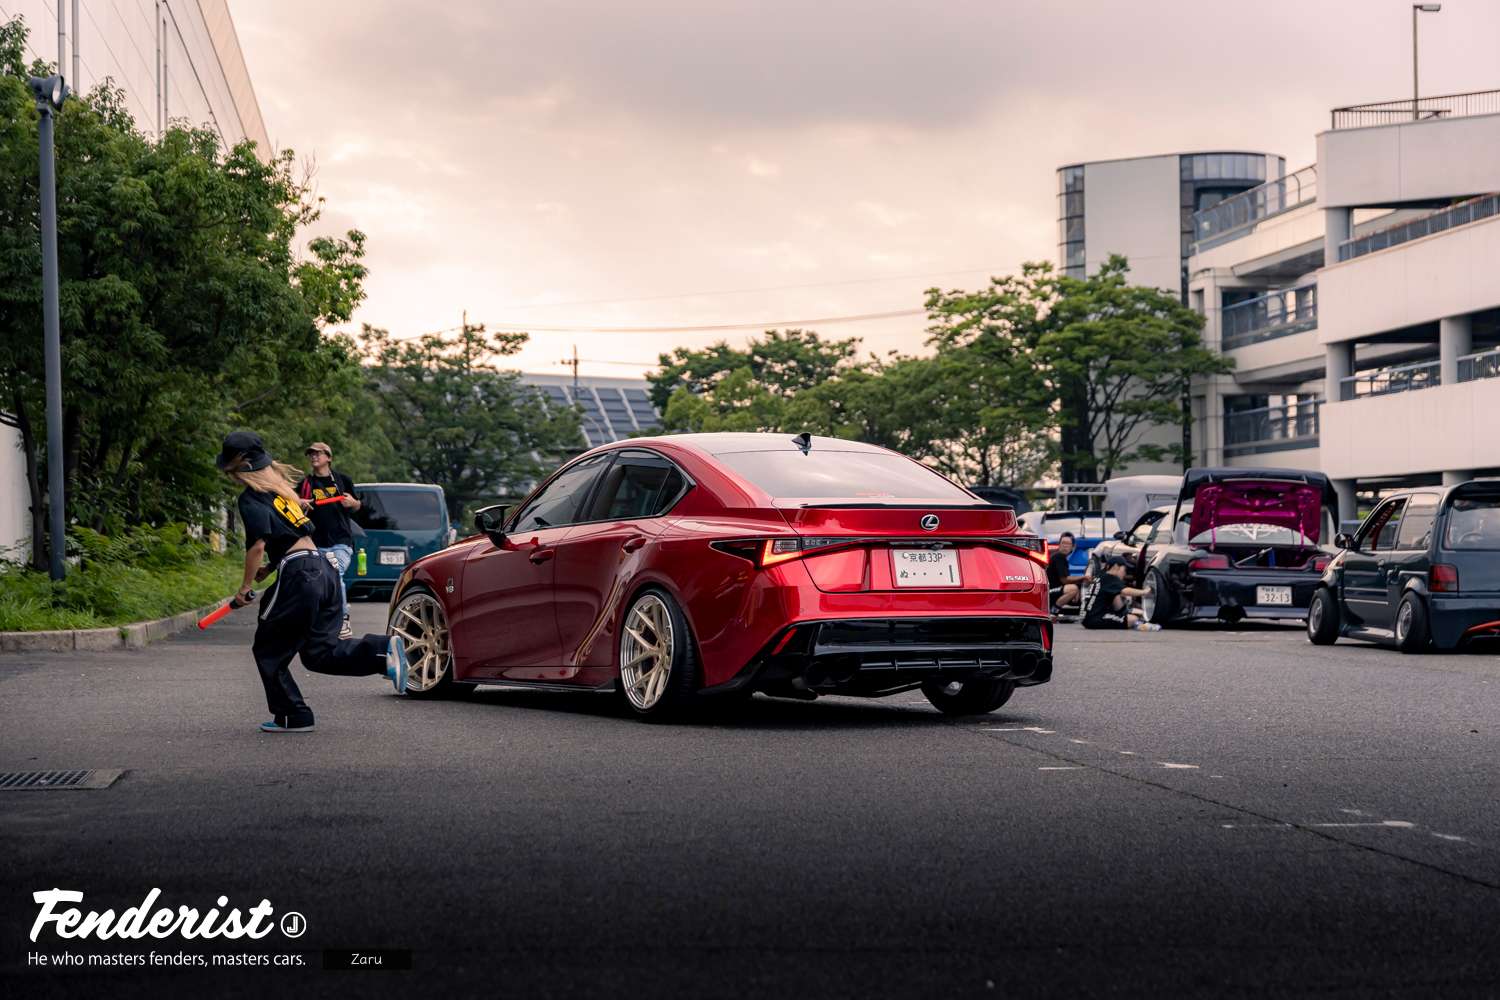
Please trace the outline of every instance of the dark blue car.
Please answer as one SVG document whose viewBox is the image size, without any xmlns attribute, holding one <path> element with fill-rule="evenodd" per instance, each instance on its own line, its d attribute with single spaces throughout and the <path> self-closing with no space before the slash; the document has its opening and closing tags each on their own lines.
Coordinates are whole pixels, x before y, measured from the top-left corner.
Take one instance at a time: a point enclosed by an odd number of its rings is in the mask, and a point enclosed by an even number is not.
<svg viewBox="0 0 1500 1000">
<path fill-rule="evenodd" d="M 1387 497 L 1366 517 L 1355 534 L 1339 534 L 1335 542 L 1341 550 L 1328 567 L 1309 608 L 1307 623 L 1309 639 L 1316 644 L 1331 644 L 1342 636 L 1390 644 L 1407 653 L 1455 649 L 1475 639 L 1500 637 L 1500 481 L 1475 480 L 1448 488 L 1428 487 L 1408 489 Z"/>
<path fill-rule="evenodd" d="M 412 483 L 357 483 L 354 490 L 364 506 L 355 519 L 361 531 L 356 534 L 354 558 L 345 574 L 346 589 L 350 598 L 388 598 L 397 580 L 410 562 L 450 545 L 456 535 L 447 513 L 444 492 L 440 486 Z"/>
</svg>

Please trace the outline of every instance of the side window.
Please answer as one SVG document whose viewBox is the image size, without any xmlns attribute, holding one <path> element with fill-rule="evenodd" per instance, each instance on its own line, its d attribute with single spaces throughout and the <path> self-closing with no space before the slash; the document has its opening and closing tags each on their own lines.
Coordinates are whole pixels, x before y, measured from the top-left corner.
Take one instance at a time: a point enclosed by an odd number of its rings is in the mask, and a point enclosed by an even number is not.
<svg viewBox="0 0 1500 1000">
<path fill-rule="evenodd" d="M 563 471 L 523 510 L 509 530 L 513 532 L 524 532 L 570 524 L 579 520 L 579 506 L 586 500 L 591 487 L 611 456 L 601 455 L 580 462 Z"/>
<path fill-rule="evenodd" d="M 1429 544 L 1437 510 L 1438 496 L 1434 494 L 1418 494 L 1411 497 L 1397 537 L 1396 548 L 1404 550 L 1426 550 Z"/>
<path fill-rule="evenodd" d="M 1158 512 L 1148 512 L 1138 523 L 1127 538 L 1128 543 L 1134 546 L 1144 545 L 1152 536 L 1154 526 L 1160 525 L 1164 516 Z"/>
<path fill-rule="evenodd" d="M 640 452 L 633 452 L 621 457 L 610 470 L 592 505 L 588 520 L 622 520 L 657 516 L 675 499 L 683 485 L 683 477 L 673 465 L 660 457 Z"/>
<path fill-rule="evenodd" d="M 1394 547 L 1401 511 L 1405 504 L 1405 497 L 1389 501 L 1375 511 L 1360 534 L 1358 540 L 1358 548 L 1367 551 L 1387 551 Z"/>
</svg>

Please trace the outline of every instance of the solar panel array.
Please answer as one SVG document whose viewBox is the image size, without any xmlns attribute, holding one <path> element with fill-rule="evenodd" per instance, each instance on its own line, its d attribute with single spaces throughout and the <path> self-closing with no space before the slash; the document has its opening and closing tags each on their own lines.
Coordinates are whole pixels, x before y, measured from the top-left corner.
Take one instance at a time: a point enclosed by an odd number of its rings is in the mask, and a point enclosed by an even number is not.
<svg viewBox="0 0 1500 1000">
<path fill-rule="evenodd" d="M 581 379 L 575 396 L 573 385 L 538 385 L 552 404 L 567 407 L 575 403 L 579 406 L 584 439 L 588 447 L 649 434 L 660 426 L 660 418 L 644 389 L 591 385 Z"/>
</svg>

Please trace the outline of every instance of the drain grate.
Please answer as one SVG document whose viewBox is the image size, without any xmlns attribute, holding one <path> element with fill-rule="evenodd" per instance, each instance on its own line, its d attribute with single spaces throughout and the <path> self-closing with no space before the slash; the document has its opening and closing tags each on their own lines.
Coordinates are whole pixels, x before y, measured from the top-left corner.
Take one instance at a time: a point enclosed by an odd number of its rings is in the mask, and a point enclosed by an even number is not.
<svg viewBox="0 0 1500 1000">
<path fill-rule="evenodd" d="M 29 771 L 0 773 L 0 790 L 36 790 L 69 789 L 94 790 L 107 788 L 123 774 L 123 770 L 99 769 L 75 769 L 69 770 Z"/>
</svg>

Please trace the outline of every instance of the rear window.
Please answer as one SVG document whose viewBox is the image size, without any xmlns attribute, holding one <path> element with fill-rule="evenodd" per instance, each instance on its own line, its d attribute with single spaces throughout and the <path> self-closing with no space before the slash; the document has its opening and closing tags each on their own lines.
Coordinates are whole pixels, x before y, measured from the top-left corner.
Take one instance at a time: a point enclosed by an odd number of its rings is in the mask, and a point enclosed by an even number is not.
<svg viewBox="0 0 1500 1000">
<path fill-rule="evenodd" d="M 443 525 L 442 506 L 437 492 L 425 490 L 357 490 L 367 507 L 365 526 L 374 530 L 415 531 L 439 531 Z"/>
<path fill-rule="evenodd" d="M 1069 532 L 1077 538 L 1109 538 L 1120 530 L 1118 522 L 1113 514 L 1104 514 L 1046 513 L 1041 521 L 1040 532 L 1050 541 L 1056 541 L 1063 532 Z"/>
<path fill-rule="evenodd" d="M 724 453 L 717 456 L 726 466 L 775 498 L 822 498 L 867 499 L 873 502 L 894 498 L 939 500 L 977 503 L 972 495 L 920 464 L 893 453 L 833 451 L 814 449 L 806 454 L 800 451 L 765 451 Z"/>
<path fill-rule="evenodd" d="M 1444 547 L 1453 550 L 1500 550 L 1500 495 L 1459 497 L 1452 500 L 1448 508 L 1444 533 Z"/>
</svg>

